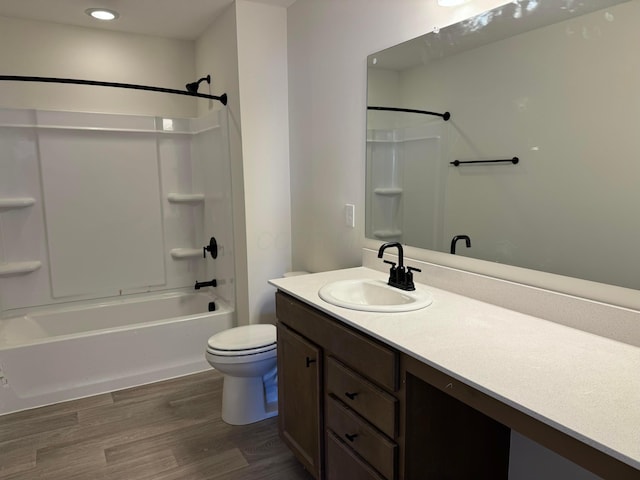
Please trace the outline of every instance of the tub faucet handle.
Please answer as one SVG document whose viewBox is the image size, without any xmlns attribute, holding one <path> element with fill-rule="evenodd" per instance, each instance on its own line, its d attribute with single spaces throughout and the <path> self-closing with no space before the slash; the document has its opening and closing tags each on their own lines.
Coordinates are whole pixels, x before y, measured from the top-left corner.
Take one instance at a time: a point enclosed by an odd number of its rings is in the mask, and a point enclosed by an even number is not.
<svg viewBox="0 0 640 480">
<path fill-rule="evenodd" d="M 203 247 L 203 258 L 206 258 L 206 252 L 209 251 L 213 259 L 216 259 L 218 255 L 218 249 L 217 242 L 215 238 L 216 237 L 211 237 L 208 245 Z"/>
</svg>

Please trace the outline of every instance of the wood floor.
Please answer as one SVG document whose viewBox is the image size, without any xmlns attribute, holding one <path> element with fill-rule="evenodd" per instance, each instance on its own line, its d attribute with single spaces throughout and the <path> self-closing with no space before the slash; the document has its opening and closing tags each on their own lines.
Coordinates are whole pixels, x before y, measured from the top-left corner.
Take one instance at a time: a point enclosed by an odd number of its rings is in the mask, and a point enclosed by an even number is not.
<svg viewBox="0 0 640 480">
<path fill-rule="evenodd" d="M 229 426 L 220 419 L 222 375 L 212 370 L 204 373 L 3 416 L 0 416 L 0 480 L 65 479 L 96 480 L 100 479 L 137 480 L 310 480 L 311 476 L 304 470 L 280 440 L 277 433 L 277 417 L 246 426 Z"/>
</svg>

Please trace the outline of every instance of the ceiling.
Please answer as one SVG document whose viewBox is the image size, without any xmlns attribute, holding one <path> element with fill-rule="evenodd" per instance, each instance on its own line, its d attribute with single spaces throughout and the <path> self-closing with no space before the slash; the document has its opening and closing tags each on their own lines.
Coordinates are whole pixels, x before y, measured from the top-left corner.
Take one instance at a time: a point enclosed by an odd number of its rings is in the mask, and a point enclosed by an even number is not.
<svg viewBox="0 0 640 480">
<path fill-rule="evenodd" d="M 234 0 L 0 0 L 0 16 L 10 17 L 51 22 L 141 34 L 190 40 L 196 39 Z M 95 7 L 107 8 L 118 11 L 121 17 L 111 22 L 102 22 L 91 18 L 83 12 L 87 9 Z M 296 0 L 251 0 L 255 2 L 277 6 L 288 7 Z"/>
</svg>

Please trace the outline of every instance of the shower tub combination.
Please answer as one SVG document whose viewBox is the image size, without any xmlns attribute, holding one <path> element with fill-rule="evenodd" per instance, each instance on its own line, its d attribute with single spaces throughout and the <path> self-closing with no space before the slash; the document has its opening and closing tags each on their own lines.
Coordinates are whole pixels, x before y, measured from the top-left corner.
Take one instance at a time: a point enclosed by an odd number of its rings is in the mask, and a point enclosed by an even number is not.
<svg viewBox="0 0 640 480">
<path fill-rule="evenodd" d="M 208 339 L 211 335 L 234 326 L 234 310 L 228 303 L 207 293 L 184 291 L 139 295 L 123 298 L 33 310 L 28 313 L 0 320 L 0 415 L 26 409 L 157 381 L 210 369 L 204 355 Z M 209 302 L 215 302 L 215 311 L 209 311 Z"/>
</svg>

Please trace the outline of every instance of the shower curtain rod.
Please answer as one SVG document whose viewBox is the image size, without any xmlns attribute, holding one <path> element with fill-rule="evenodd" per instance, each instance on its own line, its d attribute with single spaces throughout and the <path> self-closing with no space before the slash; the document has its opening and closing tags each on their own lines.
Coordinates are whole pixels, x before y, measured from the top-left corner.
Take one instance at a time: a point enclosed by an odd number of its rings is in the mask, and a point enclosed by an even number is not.
<svg viewBox="0 0 640 480">
<path fill-rule="evenodd" d="M 447 122 L 450 118 L 450 112 L 440 113 L 422 110 L 410 109 L 394 107 L 370 106 L 366 107 L 370 110 L 391 111 L 399 112 L 423 114 L 437 116 L 442 117 Z"/>
<path fill-rule="evenodd" d="M 63 78 L 24 76 L 20 76 L 0 75 L 0 80 L 9 81 L 41 82 L 48 83 L 57 83 L 68 84 L 87 85 L 102 86 L 151 91 L 158 92 L 182 95 L 204 98 L 220 101 L 223 105 L 227 105 L 227 93 L 217 96 L 186 91 L 157 87 L 123 83 L 109 82 L 86 80 Z"/>
</svg>

